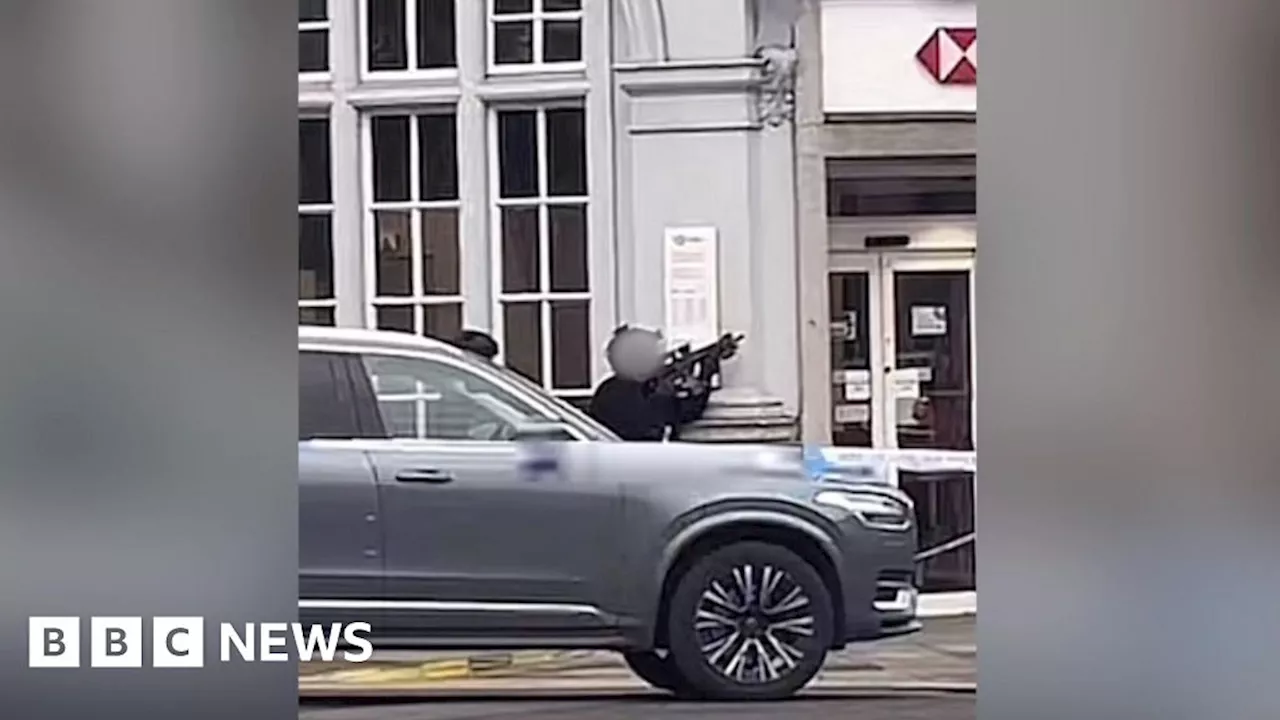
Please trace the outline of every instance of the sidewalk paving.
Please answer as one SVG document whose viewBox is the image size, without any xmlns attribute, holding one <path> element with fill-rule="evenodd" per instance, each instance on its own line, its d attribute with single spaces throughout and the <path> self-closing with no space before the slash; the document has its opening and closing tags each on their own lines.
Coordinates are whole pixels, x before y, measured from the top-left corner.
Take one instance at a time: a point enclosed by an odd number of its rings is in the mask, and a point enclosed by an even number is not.
<svg viewBox="0 0 1280 720">
<path fill-rule="evenodd" d="M 433 694 L 542 691 L 554 690 L 627 692 L 646 691 L 648 686 L 632 675 L 615 652 L 534 652 L 461 654 L 457 653 L 381 652 L 367 663 L 306 663 L 300 665 L 300 693 L 309 696 L 368 694 L 383 695 L 426 692 Z M 976 687 L 976 662 L 975 616 L 924 620 L 924 629 L 916 634 L 856 645 L 832 654 L 811 687 L 818 691 L 867 691 L 896 689 L 970 691 Z"/>
</svg>

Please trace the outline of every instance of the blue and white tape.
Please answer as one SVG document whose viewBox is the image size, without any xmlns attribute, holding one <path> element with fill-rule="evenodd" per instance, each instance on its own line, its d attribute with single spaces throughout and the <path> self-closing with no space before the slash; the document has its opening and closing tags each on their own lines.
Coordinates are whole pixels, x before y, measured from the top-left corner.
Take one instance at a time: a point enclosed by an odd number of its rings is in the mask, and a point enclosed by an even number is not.
<svg viewBox="0 0 1280 720">
<path fill-rule="evenodd" d="M 814 480 L 853 480 L 864 482 L 898 485 L 898 472 L 961 472 L 976 473 L 976 453 L 972 451 L 924 450 L 893 450 L 864 448 L 805 446 L 805 462 L 808 473 Z"/>
</svg>

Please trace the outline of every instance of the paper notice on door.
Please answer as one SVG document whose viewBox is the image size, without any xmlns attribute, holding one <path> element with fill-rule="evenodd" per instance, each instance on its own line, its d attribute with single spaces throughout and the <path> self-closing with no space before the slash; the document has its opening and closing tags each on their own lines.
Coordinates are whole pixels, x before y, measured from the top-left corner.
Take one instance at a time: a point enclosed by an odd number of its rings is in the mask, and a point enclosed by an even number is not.
<svg viewBox="0 0 1280 720">
<path fill-rule="evenodd" d="M 853 341 L 857 339 L 857 313 L 854 311 L 845 312 L 845 317 L 839 320 L 835 320 L 830 323 L 831 336 L 834 340 Z"/>
<path fill-rule="evenodd" d="M 921 386 L 919 374 L 916 368 L 895 369 L 890 375 L 889 382 L 889 394 L 893 397 L 899 399 L 915 399 L 920 397 Z"/>
<path fill-rule="evenodd" d="M 927 305 L 911 306 L 911 335 L 916 336 L 938 336 L 947 334 L 947 306 Z"/>
<path fill-rule="evenodd" d="M 871 376 L 870 371 L 865 369 L 841 369 L 833 371 L 832 380 L 833 384 L 839 385 L 862 382 L 869 383 Z"/>
<path fill-rule="evenodd" d="M 852 382 L 846 382 L 844 386 L 844 399 L 853 402 L 865 402 L 871 400 L 871 385 L 869 379 L 864 381 Z"/>
<path fill-rule="evenodd" d="M 835 406 L 835 422 L 839 424 L 859 424 L 868 422 L 870 418 L 870 407 L 866 404 L 840 404 Z"/>
</svg>

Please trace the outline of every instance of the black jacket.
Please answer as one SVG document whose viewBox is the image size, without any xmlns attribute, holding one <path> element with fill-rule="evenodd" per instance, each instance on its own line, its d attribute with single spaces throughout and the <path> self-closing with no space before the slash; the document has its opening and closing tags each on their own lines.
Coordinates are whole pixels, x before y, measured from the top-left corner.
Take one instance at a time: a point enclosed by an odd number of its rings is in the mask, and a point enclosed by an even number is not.
<svg viewBox="0 0 1280 720">
<path fill-rule="evenodd" d="M 671 439 L 676 439 L 680 428 L 700 418 L 707 408 L 709 393 L 694 394 L 688 397 L 679 397 L 658 391 L 653 381 L 644 382 L 622 378 L 615 375 L 607 378 L 598 386 L 591 399 L 588 414 L 626 441 L 661 441 L 666 438 L 666 428 L 671 428 Z"/>
</svg>

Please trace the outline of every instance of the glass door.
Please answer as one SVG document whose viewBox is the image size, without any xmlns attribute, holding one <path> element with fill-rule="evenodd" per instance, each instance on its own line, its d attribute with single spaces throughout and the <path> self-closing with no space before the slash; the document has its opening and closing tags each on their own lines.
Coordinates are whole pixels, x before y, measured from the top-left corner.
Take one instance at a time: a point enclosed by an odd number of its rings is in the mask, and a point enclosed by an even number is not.
<svg viewBox="0 0 1280 720">
<path fill-rule="evenodd" d="M 873 400 L 883 396 L 882 359 L 880 298 L 881 276 L 878 259 L 871 255 L 834 256 L 828 276 L 830 344 L 832 445 L 846 447 L 884 447 L 885 424 L 883 408 Z"/>
<path fill-rule="evenodd" d="M 885 364 L 882 369 L 886 391 L 884 407 L 888 448 L 974 451 L 975 404 L 972 301 L 974 282 L 974 257 L 972 253 L 888 254 L 881 256 L 881 302 Z M 900 485 L 915 499 L 920 525 L 920 549 L 938 548 L 974 532 L 974 474 L 955 471 L 911 472 L 899 472 Z M 919 583 L 925 591 L 974 590 L 976 555 L 970 542 L 921 563 Z"/>
<path fill-rule="evenodd" d="M 972 255 L 919 257 L 883 256 L 883 299 L 886 357 L 892 359 L 883 367 L 890 399 L 886 409 L 893 426 L 892 446 L 900 448 L 973 451 L 974 447 L 973 328 L 972 299 L 974 266 Z"/>
</svg>

